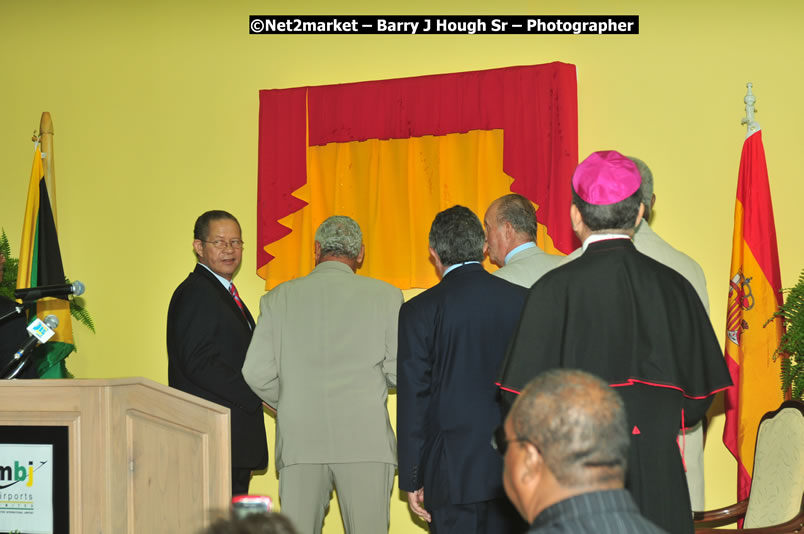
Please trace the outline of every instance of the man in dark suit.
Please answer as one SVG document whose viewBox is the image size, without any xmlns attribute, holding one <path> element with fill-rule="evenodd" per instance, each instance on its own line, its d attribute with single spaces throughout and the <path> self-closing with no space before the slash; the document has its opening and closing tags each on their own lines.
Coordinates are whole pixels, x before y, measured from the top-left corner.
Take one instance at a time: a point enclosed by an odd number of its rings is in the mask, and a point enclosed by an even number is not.
<svg viewBox="0 0 804 534">
<path fill-rule="evenodd" d="M 195 269 L 175 291 L 169 305 L 167 325 L 167 342 L 169 365 L 169 385 L 176 388 L 227 407 L 231 410 L 232 491 L 234 495 L 248 493 L 251 471 L 267 468 L 267 447 L 261 400 L 251 390 L 240 373 L 250 341 L 255 323 L 245 304 L 241 301 L 231 280 L 242 261 L 242 244 L 240 223 L 230 213 L 215 210 L 202 214 L 195 223 L 193 247 L 198 261 Z"/>
<path fill-rule="evenodd" d="M 483 227 L 476 215 L 463 206 L 455 206 L 438 214 L 431 227 L 429 238 L 431 258 L 441 278 L 439 284 L 403 304 L 400 311 L 398 353 L 398 421 L 399 488 L 407 492 L 411 511 L 430 523 L 430 531 L 439 534 L 510 533 L 522 530 L 523 525 L 504 494 L 501 481 L 502 461 L 490 444 L 490 434 L 501 422 L 502 416 L 494 382 L 508 342 L 517 323 L 523 304 L 525 289 L 486 273 L 481 264 L 486 248 Z"/>
</svg>

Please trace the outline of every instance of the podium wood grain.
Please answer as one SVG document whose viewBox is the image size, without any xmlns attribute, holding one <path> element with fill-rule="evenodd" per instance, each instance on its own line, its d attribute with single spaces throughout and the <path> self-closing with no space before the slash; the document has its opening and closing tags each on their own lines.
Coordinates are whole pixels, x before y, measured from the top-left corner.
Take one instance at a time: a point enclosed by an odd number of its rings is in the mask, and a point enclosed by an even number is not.
<svg viewBox="0 0 804 534">
<path fill-rule="evenodd" d="M 210 523 L 210 512 L 228 509 L 231 495 L 230 457 L 230 416 L 227 408 L 144 378 L 107 380 L 30 380 L 0 381 L 0 425 L 68 426 L 69 451 L 70 533 L 193 533 Z"/>
</svg>

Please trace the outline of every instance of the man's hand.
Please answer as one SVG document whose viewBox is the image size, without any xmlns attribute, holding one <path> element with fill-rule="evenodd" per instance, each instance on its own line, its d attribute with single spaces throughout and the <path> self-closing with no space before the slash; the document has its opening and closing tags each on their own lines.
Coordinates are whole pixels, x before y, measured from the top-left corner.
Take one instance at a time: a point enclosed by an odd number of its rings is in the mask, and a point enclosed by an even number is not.
<svg viewBox="0 0 804 534">
<path fill-rule="evenodd" d="M 431 515 L 423 506 L 423 487 L 413 492 L 408 492 L 407 495 L 409 506 L 413 513 L 424 520 L 429 523 L 432 520 Z"/>
</svg>

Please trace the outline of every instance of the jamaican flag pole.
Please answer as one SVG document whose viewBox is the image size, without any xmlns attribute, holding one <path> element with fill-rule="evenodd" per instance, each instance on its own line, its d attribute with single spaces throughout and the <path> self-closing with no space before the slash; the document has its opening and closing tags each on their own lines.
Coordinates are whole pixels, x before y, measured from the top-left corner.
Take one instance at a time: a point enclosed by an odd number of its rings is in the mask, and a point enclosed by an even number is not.
<svg viewBox="0 0 804 534">
<path fill-rule="evenodd" d="M 46 183 L 41 150 L 37 141 L 35 150 L 24 219 L 18 268 L 17 288 L 35 287 L 65 283 L 65 277 L 51 204 Z M 56 315 L 59 320 L 59 325 L 50 341 L 38 348 L 33 364 L 41 378 L 63 378 L 69 376 L 63 361 L 74 348 L 69 301 L 65 298 L 45 298 L 37 301 L 35 310 L 36 316 L 43 320 L 46 315 Z"/>
</svg>

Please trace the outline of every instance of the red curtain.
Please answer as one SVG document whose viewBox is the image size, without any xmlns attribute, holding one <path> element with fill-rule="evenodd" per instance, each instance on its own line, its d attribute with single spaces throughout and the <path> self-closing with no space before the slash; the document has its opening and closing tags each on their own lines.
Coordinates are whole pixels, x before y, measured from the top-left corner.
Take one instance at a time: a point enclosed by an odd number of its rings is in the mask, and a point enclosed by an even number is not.
<svg viewBox="0 0 804 534">
<path fill-rule="evenodd" d="M 306 205 L 291 194 L 306 183 L 306 152 L 308 146 L 373 139 L 396 139 L 482 130 L 503 129 L 503 170 L 514 179 L 511 190 L 528 198 L 539 206 L 539 217 L 558 250 L 569 254 L 578 244 L 569 224 L 568 210 L 571 200 L 570 180 L 578 159 L 577 138 L 577 89 L 575 65 L 556 62 L 549 64 L 336 85 L 260 91 L 257 236 L 258 242 L 257 268 L 259 273 L 273 258 L 263 248 L 291 232 L 277 221 Z"/>
</svg>

